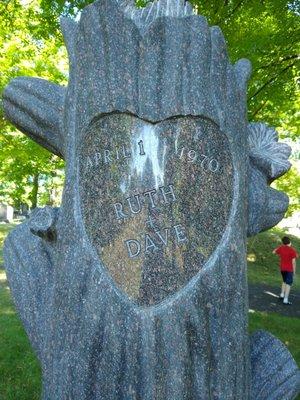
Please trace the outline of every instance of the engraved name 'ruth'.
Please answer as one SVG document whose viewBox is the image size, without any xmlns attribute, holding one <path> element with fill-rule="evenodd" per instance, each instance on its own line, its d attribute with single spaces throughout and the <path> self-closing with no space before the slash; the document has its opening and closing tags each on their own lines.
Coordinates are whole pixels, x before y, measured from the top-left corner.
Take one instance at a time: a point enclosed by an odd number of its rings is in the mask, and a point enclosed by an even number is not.
<svg viewBox="0 0 300 400">
<path fill-rule="evenodd" d="M 114 203 L 113 206 L 117 219 L 126 219 L 135 214 L 139 214 L 142 210 L 143 206 L 142 199 L 146 204 L 149 208 L 156 208 L 159 203 L 164 204 L 169 204 L 177 201 L 174 190 L 174 186 L 171 184 L 168 186 L 160 186 L 157 191 L 155 188 L 134 195 L 126 198 L 124 203 L 120 202 Z"/>
</svg>

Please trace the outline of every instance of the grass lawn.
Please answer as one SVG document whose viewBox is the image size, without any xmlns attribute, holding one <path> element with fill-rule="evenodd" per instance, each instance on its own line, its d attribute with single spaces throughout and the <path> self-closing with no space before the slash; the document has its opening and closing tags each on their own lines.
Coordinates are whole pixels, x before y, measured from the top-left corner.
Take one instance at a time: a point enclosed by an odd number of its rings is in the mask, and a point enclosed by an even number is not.
<svg viewBox="0 0 300 400">
<path fill-rule="evenodd" d="M 40 398 L 41 386 L 41 373 L 38 361 L 32 351 L 28 340 L 11 300 L 4 273 L 0 270 L 0 378 L 0 400 L 36 400 Z M 272 254 L 272 250 L 280 243 L 280 238 L 285 233 L 277 230 L 273 230 L 258 235 L 254 238 L 249 239 L 248 248 L 248 278 L 250 283 L 262 283 L 277 286 L 280 281 L 278 270 L 278 258 Z M 253 312 L 249 314 L 249 331 L 253 332 L 258 329 L 267 330 L 286 344 L 296 361 L 300 366 L 300 320 L 296 318 L 287 318 L 274 313 Z M 7 233 L 14 225 L 10 224 L 0 224 L 0 268 L 2 264 L 2 242 Z M 300 253 L 300 239 L 292 238 L 294 245 Z M 299 281 L 296 288 L 300 288 Z M 299 266 L 299 277 L 300 275 L 300 264 Z M 300 400 L 299 395 L 296 400 Z"/>
</svg>

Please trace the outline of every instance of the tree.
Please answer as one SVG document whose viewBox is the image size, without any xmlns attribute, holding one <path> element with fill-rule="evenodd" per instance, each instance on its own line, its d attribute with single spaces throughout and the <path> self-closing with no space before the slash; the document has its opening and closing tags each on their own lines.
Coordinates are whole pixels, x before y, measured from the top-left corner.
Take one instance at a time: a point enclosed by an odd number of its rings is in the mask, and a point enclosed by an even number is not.
<svg viewBox="0 0 300 400">
<path fill-rule="evenodd" d="M 253 70 L 248 91 L 248 97 L 249 121 L 262 120 L 278 129 L 281 139 L 288 138 L 298 142 L 300 138 L 300 90 L 299 86 L 300 46 L 300 3 L 283 0 L 257 0 L 253 1 L 239 0 L 216 1 L 212 2 L 198 0 L 194 2 L 197 6 L 199 12 L 207 16 L 210 23 L 219 25 L 223 31 L 228 42 L 228 48 L 233 63 L 243 56 L 251 60 Z M 290 215 L 294 212 L 300 210 L 299 198 L 300 170 L 293 161 L 291 171 L 274 183 L 276 188 L 288 194 L 290 198 L 290 204 L 287 214 Z"/>
<path fill-rule="evenodd" d="M 253 70 L 248 92 L 249 121 L 262 120 L 277 128 L 282 137 L 289 137 L 296 141 L 300 137 L 300 120 L 299 116 L 300 102 L 299 76 L 300 32 L 299 16 L 300 12 L 299 2 L 283 0 L 200 0 L 191 0 L 197 13 L 205 15 L 210 25 L 220 25 L 228 44 L 228 48 L 232 63 L 245 56 L 252 62 Z M 83 8 L 94 0 L 76 0 L 71 2 L 62 0 L 49 1 L 45 0 L 5 0 L 0 3 L 0 51 L 5 55 L 0 61 L 0 89 L 3 89 L 11 78 L 21 75 L 40 76 L 58 83 L 67 83 L 67 59 L 59 24 L 59 16 L 63 15 L 77 18 Z M 43 161 L 54 172 L 59 163 L 49 164 L 50 155 L 45 156 L 45 151 L 28 139 L 21 138 L 0 113 L 0 145 L 5 154 L 6 142 L 3 135 L 8 133 L 15 136 L 17 149 L 31 148 L 40 157 L 39 174 L 43 174 Z M 29 202 L 29 194 L 32 188 L 36 171 L 28 160 L 28 169 L 24 169 L 23 183 L 26 194 L 21 195 L 23 200 Z M 3 170 L 1 177 L 6 183 L 7 159 L 2 157 L 1 166 Z M 17 173 L 10 177 L 10 184 L 19 182 L 17 168 L 11 164 L 11 168 Z M 137 6 L 147 5 L 147 0 L 137 0 Z M 9 197 L 16 196 L 16 191 L 11 190 Z M 4 193 L 0 186 L 0 200 Z M 48 168 L 45 176 L 51 176 Z M 284 178 L 288 182 L 292 174 Z M 31 158 L 32 150 L 26 157 Z M 46 201 L 42 196 L 41 201 Z"/>
<path fill-rule="evenodd" d="M 39 21 L 37 17 L 39 10 L 39 1 L 32 1 L 23 6 L 19 1 L 4 1 L 0 5 L 0 46 L 2 56 L 0 60 L 0 87 L 2 91 L 10 80 L 17 76 L 37 76 L 61 83 L 67 83 L 67 61 L 65 49 L 62 45 L 62 38 L 49 35 L 46 39 L 38 35 Z M 40 196 L 45 190 L 47 182 L 50 191 L 49 183 L 53 176 L 62 176 L 60 172 L 63 168 L 62 161 L 20 133 L 11 125 L 5 119 L 1 110 L 0 117 L 0 200 L 18 207 L 23 203 L 33 207 L 37 206 Z M 60 187 L 64 179 L 60 177 Z M 42 203 L 46 202 L 44 194 Z"/>
<path fill-rule="evenodd" d="M 210 25 L 220 26 L 228 43 L 228 48 L 232 63 L 241 58 L 248 58 L 252 62 L 253 70 L 248 92 L 249 116 L 250 121 L 261 119 L 276 127 L 281 128 L 282 133 L 288 129 L 291 136 L 300 136 L 299 108 L 300 102 L 299 80 L 300 50 L 300 6 L 298 1 L 278 0 L 190 0 L 198 14 L 205 15 Z M 47 33 L 60 38 L 58 20 L 59 15 L 77 16 L 83 7 L 93 2 L 92 0 L 77 0 L 70 2 L 59 0 L 49 2 L 42 0 L 40 4 L 40 12 L 38 16 L 41 25 L 47 27 Z M 139 7 L 147 4 L 146 0 L 135 1 Z"/>
<path fill-rule="evenodd" d="M 1 167 L 0 174 L 0 195 L 1 200 L 10 203 L 13 201 L 14 206 L 18 208 L 24 203 L 34 208 L 38 205 L 39 195 L 43 195 L 44 200 L 42 204 L 47 204 L 55 203 L 55 199 L 51 199 L 51 191 L 57 189 L 57 184 L 54 178 L 59 178 L 62 184 L 63 178 L 60 173 L 63 169 L 63 161 L 42 148 L 34 142 L 30 140 L 22 134 L 13 132 L 2 136 L 0 143 L 0 163 Z M 45 189 L 47 189 L 48 199 L 45 196 Z"/>
</svg>

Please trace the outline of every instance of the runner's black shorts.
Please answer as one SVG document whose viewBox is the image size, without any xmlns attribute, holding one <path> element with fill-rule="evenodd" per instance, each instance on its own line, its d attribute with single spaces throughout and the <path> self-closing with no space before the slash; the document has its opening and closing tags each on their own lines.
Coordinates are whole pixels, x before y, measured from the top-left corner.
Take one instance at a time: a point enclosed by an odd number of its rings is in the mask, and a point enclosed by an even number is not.
<svg viewBox="0 0 300 400">
<path fill-rule="evenodd" d="M 281 271 L 283 282 L 289 285 L 292 285 L 293 281 L 293 272 L 285 271 Z"/>
</svg>

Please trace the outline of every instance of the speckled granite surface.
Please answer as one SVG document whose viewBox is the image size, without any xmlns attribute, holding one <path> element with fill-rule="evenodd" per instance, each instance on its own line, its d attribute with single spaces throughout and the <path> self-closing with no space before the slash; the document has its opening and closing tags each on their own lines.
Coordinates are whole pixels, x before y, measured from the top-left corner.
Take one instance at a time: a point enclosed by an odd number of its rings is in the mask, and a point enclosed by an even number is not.
<svg viewBox="0 0 300 400">
<path fill-rule="evenodd" d="M 300 391 L 300 373 L 299 369 L 283 343 L 282 343 L 272 335 L 264 331 L 258 331 L 251 336 L 251 372 L 252 378 L 251 393 L 250 400 L 260 399 L 271 400 L 283 400 L 294 399 Z"/>
<path fill-rule="evenodd" d="M 55 153 L 66 159 L 66 180 L 61 209 L 37 210 L 32 217 L 9 235 L 5 245 L 5 263 L 12 292 L 26 330 L 42 364 L 44 400 L 80 399 L 95 400 L 139 399 L 146 400 L 206 400 L 249 399 L 257 392 L 257 373 L 251 385 L 250 349 L 247 328 L 248 309 L 245 252 L 246 233 L 253 234 L 280 221 L 287 205 L 286 196 L 270 190 L 267 184 L 288 169 L 288 149 L 277 142 L 277 136 L 264 125 L 248 125 L 246 118 L 246 83 L 250 73 L 249 61 L 243 59 L 233 66 L 229 63 L 224 39 L 218 27 L 209 28 L 204 18 L 192 14 L 191 8 L 180 0 L 156 2 L 144 10 L 136 10 L 130 1 L 102 0 L 84 9 L 78 23 L 63 19 L 62 25 L 70 59 L 70 79 L 67 89 L 33 78 L 17 78 L 4 91 L 4 106 L 7 117 L 24 132 Z M 295 365 L 287 350 L 281 347 L 288 366 L 285 385 L 295 381 Z M 266 359 L 252 355 L 252 370 L 259 371 Z M 278 377 L 281 371 L 278 364 L 269 370 Z M 265 378 L 265 385 L 274 386 L 275 380 Z M 265 149 L 273 156 L 264 160 Z M 284 399 L 272 396 L 257 399 Z"/>
<path fill-rule="evenodd" d="M 202 268 L 219 244 L 228 222 L 233 196 L 233 168 L 227 138 L 215 124 L 206 119 L 193 117 L 177 117 L 155 124 L 150 123 L 128 114 L 119 113 L 104 116 L 93 122 L 82 139 L 79 152 L 79 178 L 80 206 L 87 235 L 97 250 L 98 255 L 118 286 L 140 305 L 157 304 L 187 284 Z"/>
</svg>

